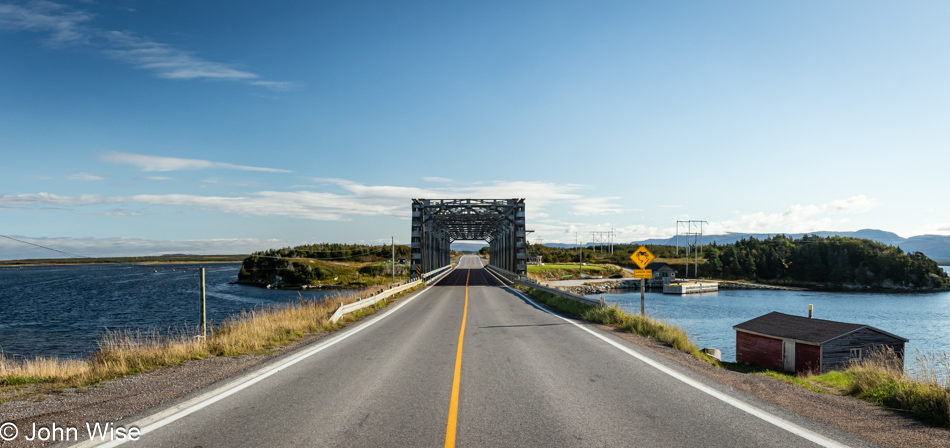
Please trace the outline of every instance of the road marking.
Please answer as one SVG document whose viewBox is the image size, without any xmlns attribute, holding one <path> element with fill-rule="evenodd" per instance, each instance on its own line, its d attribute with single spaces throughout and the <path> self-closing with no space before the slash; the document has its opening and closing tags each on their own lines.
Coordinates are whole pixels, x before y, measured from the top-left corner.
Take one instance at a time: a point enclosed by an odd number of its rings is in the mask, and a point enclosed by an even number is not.
<svg viewBox="0 0 950 448">
<path fill-rule="evenodd" d="M 506 287 L 538 309 L 567 322 L 604 341 L 618 349 L 656 369 L 692 387 L 732 406 L 798 436 L 824 447 L 833 448 L 846 448 L 847 446 L 755 407 L 690 378 L 663 365 L 627 347 L 572 320 L 546 309 L 527 296 L 514 288 Z M 487 271 L 491 275 L 497 279 L 491 271 Z"/>
<path fill-rule="evenodd" d="M 140 428 L 143 436 L 162 427 L 198 411 L 239 392 L 275 374 L 284 369 L 324 350 L 366 329 L 387 317 L 426 292 L 439 281 L 436 281 L 418 293 L 410 297 L 372 320 L 362 322 L 355 328 L 320 344 L 299 354 L 278 362 L 269 368 L 254 372 L 192 399 L 166 409 L 124 426 L 134 426 Z M 72 446 L 75 447 L 114 447 L 125 443 L 130 439 L 108 441 L 104 443 L 97 444 L 98 440 L 92 439 Z"/>
<path fill-rule="evenodd" d="M 468 297 L 468 286 L 471 269 L 468 269 L 466 277 L 465 293 L 465 297 L 461 327 L 459 335 L 455 368 L 454 373 L 452 390 L 446 431 L 445 448 L 454 448 L 456 439 L 456 435 L 458 408 L 462 354 L 467 313 Z"/>
</svg>

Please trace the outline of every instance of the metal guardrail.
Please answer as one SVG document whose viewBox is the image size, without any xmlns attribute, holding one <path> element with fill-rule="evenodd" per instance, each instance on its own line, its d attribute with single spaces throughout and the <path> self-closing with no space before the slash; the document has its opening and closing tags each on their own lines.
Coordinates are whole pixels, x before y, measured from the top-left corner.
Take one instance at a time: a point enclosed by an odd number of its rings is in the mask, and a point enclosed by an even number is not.
<svg viewBox="0 0 950 448">
<path fill-rule="evenodd" d="M 549 287 L 542 285 L 538 282 L 523 275 L 520 275 L 489 265 L 485 267 L 508 284 L 517 284 L 531 288 L 537 289 L 542 291 L 585 304 L 598 307 L 607 305 L 602 297 L 599 301 L 558 289 Z"/>
<path fill-rule="evenodd" d="M 330 322 L 334 324 L 340 320 L 343 315 L 372 306 L 380 301 L 384 300 L 392 296 L 413 288 L 431 280 L 438 280 L 443 276 L 448 274 L 454 266 L 450 265 L 439 269 L 422 274 L 422 279 L 409 282 L 403 285 L 394 287 L 365 299 L 361 299 L 346 305 L 341 304 L 331 317 Z"/>
</svg>

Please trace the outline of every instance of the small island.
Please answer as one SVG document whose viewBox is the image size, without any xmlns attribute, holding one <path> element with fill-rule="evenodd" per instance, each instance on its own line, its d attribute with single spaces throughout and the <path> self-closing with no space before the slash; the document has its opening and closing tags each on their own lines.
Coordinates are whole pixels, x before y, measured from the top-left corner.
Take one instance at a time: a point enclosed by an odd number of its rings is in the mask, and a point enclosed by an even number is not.
<svg viewBox="0 0 950 448">
<path fill-rule="evenodd" d="M 400 282 L 409 279 L 409 264 L 410 250 L 408 246 L 398 245 L 372 246 L 368 245 L 324 243 L 256 252 L 245 258 L 238 274 L 238 283 L 273 288 L 291 289 L 332 288 L 360 288 L 391 283 L 395 271 L 395 281 Z"/>
<path fill-rule="evenodd" d="M 782 234 L 763 239 L 749 238 L 725 245 L 710 244 L 702 246 L 698 258 L 693 247 L 686 268 L 686 248 L 664 245 L 646 245 L 659 261 L 669 265 L 678 272 L 678 277 L 701 278 L 716 280 L 736 280 L 771 285 L 823 290 L 889 290 L 926 291 L 950 289 L 950 277 L 936 262 L 920 252 L 905 253 L 901 248 L 870 240 L 850 237 L 805 235 L 795 240 Z M 540 257 L 544 263 L 586 263 L 611 264 L 631 268 L 635 267 L 628 257 L 639 245 L 614 245 L 612 254 L 604 247 L 584 247 L 581 261 L 579 248 L 562 248 L 531 245 L 529 257 Z"/>
</svg>

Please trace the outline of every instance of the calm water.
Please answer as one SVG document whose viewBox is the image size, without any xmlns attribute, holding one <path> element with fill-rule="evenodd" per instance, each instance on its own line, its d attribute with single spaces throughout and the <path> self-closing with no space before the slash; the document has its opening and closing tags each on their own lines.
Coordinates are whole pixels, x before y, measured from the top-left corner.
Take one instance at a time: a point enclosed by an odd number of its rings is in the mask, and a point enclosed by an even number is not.
<svg viewBox="0 0 950 448">
<path fill-rule="evenodd" d="M 901 294 L 742 290 L 724 290 L 716 293 L 685 295 L 667 295 L 657 292 L 647 292 L 645 297 L 646 313 L 682 327 L 700 347 L 709 347 L 721 349 L 724 361 L 735 361 L 735 332 L 732 326 L 772 311 L 807 316 L 809 303 L 814 305 L 816 318 L 870 325 L 909 339 L 908 355 L 917 350 L 927 353 L 950 351 L 950 292 Z M 588 297 L 604 297 L 608 303 L 616 303 L 629 312 L 640 313 L 640 293 L 631 291 L 623 293 L 597 294 Z"/>
<path fill-rule="evenodd" d="M 101 265 L 97 266 L 53 266 L 0 268 L 0 347 L 7 356 L 35 356 L 84 357 L 96 349 L 96 337 L 106 329 L 164 329 L 197 325 L 199 320 L 199 292 L 198 265 Z M 301 296 L 307 299 L 319 299 L 327 295 L 335 295 L 339 291 L 292 291 L 270 290 L 249 286 L 227 284 L 236 279 L 240 264 L 213 264 L 206 267 L 207 310 L 209 323 L 218 322 L 235 313 L 253 308 L 296 301 Z"/>
</svg>

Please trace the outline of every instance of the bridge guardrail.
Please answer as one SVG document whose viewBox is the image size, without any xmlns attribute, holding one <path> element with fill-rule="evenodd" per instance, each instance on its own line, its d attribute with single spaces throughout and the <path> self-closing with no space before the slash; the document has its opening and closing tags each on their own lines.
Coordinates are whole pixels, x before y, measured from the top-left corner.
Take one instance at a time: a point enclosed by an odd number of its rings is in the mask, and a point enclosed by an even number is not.
<svg viewBox="0 0 950 448">
<path fill-rule="evenodd" d="M 485 267 L 498 276 L 503 280 L 510 284 L 517 284 L 547 292 L 555 295 L 589 305 L 598 307 L 606 305 L 602 297 L 599 301 L 558 289 L 549 287 L 542 285 L 538 282 L 523 275 L 519 275 L 503 269 L 489 265 Z"/>
<path fill-rule="evenodd" d="M 365 299 L 359 299 L 355 302 L 345 305 L 341 304 L 331 317 L 330 322 L 334 324 L 340 320 L 343 315 L 371 306 L 394 295 L 410 289 L 419 285 L 427 281 L 436 281 L 451 272 L 453 265 L 450 265 L 422 274 L 422 279 L 406 283 L 406 284 L 394 287 Z"/>
</svg>

